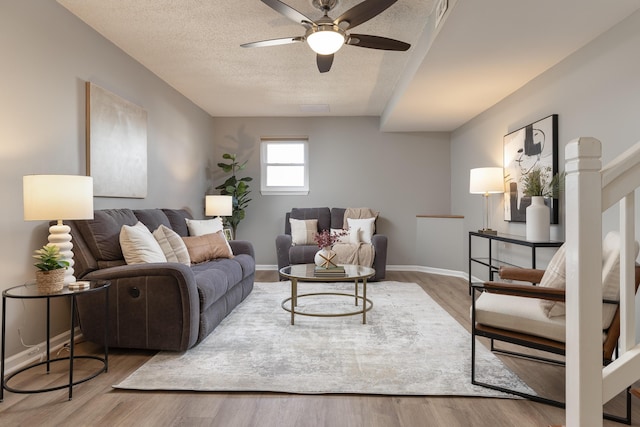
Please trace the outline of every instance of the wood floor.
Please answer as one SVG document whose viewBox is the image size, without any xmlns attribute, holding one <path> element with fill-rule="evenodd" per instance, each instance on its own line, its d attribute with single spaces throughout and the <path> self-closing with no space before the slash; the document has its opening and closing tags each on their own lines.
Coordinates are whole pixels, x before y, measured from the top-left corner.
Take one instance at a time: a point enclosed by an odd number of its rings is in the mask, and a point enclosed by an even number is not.
<svg viewBox="0 0 640 427">
<path fill-rule="evenodd" d="M 265 393 L 142 392 L 117 390 L 110 387 L 123 380 L 151 357 L 153 352 L 114 350 L 110 351 L 109 372 L 74 388 L 73 401 L 67 401 L 67 390 L 28 395 L 5 392 L 4 402 L 0 403 L 0 426 L 212 426 L 307 427 L 324 426 L 329 427 L 356 426 L 379 427 L 410 426 L 542 426 L 564 423 L 564 410 L 526 400 L 452 397 L 411 397 L 343 395 L 296 395 Z M 469 330 L 469 299 L 466 280 L 422 273 L 387 272 L 387 280 L 416 282 L 458 321 Z M 508 357 L 502 357 L 506 364 L 540 394 L 563 396 L 564 370 L 559 367 Z M 54 371 L 47 376 L 26 374 L 20 376 L 20 382 L 41 385 L 59 378 Z M 102 349 L 90 343 L 83 343 L 76 347 L 78 352 L 99 353 Z M 640 426 L 640 398 L 632 400 L 634 425 Z M 275 272 L 258 272 L 256 281 L 277 281 Z M 447 360 L 425 360 L 424 363 L 445 364 Z M 375 299 L 375 284 L 371 284 L 369 294 Z M 611 410 L 621 411 L 619 398 Z M 622 424 L 605 421 L 605 426 L 618 426 Z"/>
</svg>

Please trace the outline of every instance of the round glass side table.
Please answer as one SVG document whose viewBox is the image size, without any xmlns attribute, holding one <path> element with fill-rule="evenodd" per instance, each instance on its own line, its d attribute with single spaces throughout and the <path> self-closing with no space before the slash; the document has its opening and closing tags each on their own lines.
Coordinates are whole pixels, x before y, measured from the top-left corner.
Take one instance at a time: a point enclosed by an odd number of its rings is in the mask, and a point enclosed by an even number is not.
<svg viewBox="0 0 640 427">
<path fill-rule="evenodd" d="M 61 291 L 50 293 L 40 293 L 35 283 L 16 286 L 2 291 L 2 353 L 0 371 L 1 386 L 0 391 L 0 403 L 4 399 L 4 390 L 16 393 L 37 393 L 46 392 L 68 388 L 68 400 L 72 399 L 73 386 L 89 380 L 104 372 L 108 372 L 108 342 L 107 328 L 105 328 L 104 347 L 104 356 L 82 355 L 76 356 L 74 352 L 74 345 L 76 321 L 76 299 L 90 293 L 102 292 L 104 296 L 104 323 L 108 326 L 109 293 L 110 281 L 90 281 L 88 287 L 80 290 L 70 290 L 67 284 Z M 46 360 L 33 363 L 16 371 L 5 377 L 5 367 L 7 299 L 37 299 L 46 301 Z M 50 308 L 51 300 L 58 298 L 70 298 L 70 331 L 69 356 L 65 357 L 51 358 L 50 335 L 51 312 Z M 69 379 L 65 384 L 41 388 L 27 389 L 14 387 L 9 384 L 10 380 L 24 372 L 46 364 L 46 374 L 50 372 L 51 364 L 66 361 L 69 365 Z M 99 361 L 99 368 L 91 372 L 83 378 L 74 379 L 74 361 L 78 359 L 91 359 Z"/>
</svg>

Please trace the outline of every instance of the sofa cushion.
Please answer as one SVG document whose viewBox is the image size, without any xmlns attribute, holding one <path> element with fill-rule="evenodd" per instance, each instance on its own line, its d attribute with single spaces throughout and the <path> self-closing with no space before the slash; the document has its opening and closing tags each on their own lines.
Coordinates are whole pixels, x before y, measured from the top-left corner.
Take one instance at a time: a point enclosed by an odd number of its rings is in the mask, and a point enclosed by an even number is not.
<svg viewBox="0 0 640 427">
<path fill-rule="evenodd" d="M 93 256 L 98 263 L 99 268 L 104 268 L 104 264 L 111 261 L 124 263 L 124 258 L 119 241 L 120 232 L 123 225 L 134 225 L 139 221 L 131 209 L 109 209 L 94 211 L 94 220 L 78 220 L 75 222 Z"/>
<path fill-rule="evenodd" d="M 188 211 L 184 209 L 162 209 L 169 221 L 171 225 L 172 230 L 181 236 L 184 237 L 189 235 L 188 230 L 185 219 L 191 219 L 192 217 Z"/>
<path fill-rule="evenodd" d="M 217 259 L 192 266 L 199 294 L 201 312 L 205 310 L 223 296 L 233 286 L 240 282 L 243 277 L 243 270 L 241 264 L 234 259 Z"/>
<path fill-rule="evenodd" d="M 142 210 L 133 210 L 134 215 L 152 232 L 158 228 L 161 225 L 171 228 L 171 224 L 167 216 L 162 210 L 158 209 L 144 209 Z"/>
<path fill-rule="evenodd" d="M 120 233 L 119 240 L 122 251 L 127 264 L 153 263 L 156 262 L 166 262 L 167 260 L 158 242 L 149 230 L 142 222 L 138 221 L 134 226 L 123 225 Z"/>
<path fill-rule="evenodd" d="M 487 292 L 483 292 L 476 301 L 476 322 L 483 325 L 529 334 L 565 343 L 565 333 L 566 325 L 564 316 L 548 317 L 540 305 L 540 299 L 497 294 Z"/>
<path fill-rule="evenodd" d="M 331 228 L 331 215 L 328 207 L 321 207 L 319 208 L 292 208 L 290 214 L 290 218 L 301 220 L 310 219 L 318 219 L 318 231 L 327 230 Z M 285 234 L 291 234 L 290 225 L 287 217 L 287 221 L 285 225 Z"/>
<path fill-rule="evenodd" d="M 190 257 L 186 246 L 181 236 L 180 236 L 174 231 L 164 225 L 160 225 L 153 233 L 154 238 L 157 240 L 168 262 L 178 262 L 187 265 L 191 265 Z"/>
</svg>

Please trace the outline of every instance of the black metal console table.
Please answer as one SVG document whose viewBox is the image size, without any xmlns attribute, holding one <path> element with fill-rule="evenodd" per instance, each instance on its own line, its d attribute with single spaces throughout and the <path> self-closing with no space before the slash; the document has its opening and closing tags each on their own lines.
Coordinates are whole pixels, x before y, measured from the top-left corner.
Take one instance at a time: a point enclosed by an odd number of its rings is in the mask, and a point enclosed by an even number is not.
<svg viewBox="0 0 640 427">
<path fill-rule="evenodd" d="M 68 388 L 68 399 L 71 400 L 73 386 L 89 380 L 108 370 L 108 340 L 107 330 L 105 326 L 104 357 L 89 355 L 75 356 L 74 351 L 74 344 L 76 320 L 76 299 L 84 294 L 103 291 L 105 304 L 104 319 L 105 325 L 108 325 L 109 287 L 110 281 L 91 281 L 88 288 L 80 290 L 70 290 L 66 284 L 62 291 L 50 293 L 41 293 L 35 284 L 29 284 L 17 286 L 7 289 L 2 294 L 2 349 L 0 373 L 0 403 L 4 397 L 4 390 L 16 393 L 37 393 L 46 392 Z M 8 298 L 15 299 L 46 299 L 46 360 L 31 364 L 12 373 L 5 378 L 5 367 L 6 349 L 5 345 L 6 337 L 6 302 Z M 51 358 L 50 339 L 50 303 L 53 298 L 71 298 L 69 357 Z M 67 383 L 38 389 L 20 389 L 9 385 L 9 381 L 17 375 L 28 370 L 46 364 L 46 373 L 49 374 L 51 363 L 68 361 L 69 367 L 69 378 Z M 78 359 L 93 359 L 101 362 L 98 369 L 81 379 L 74 379 L 74 362 Z"/>
<path fill-rule="evenodd" d="M 468 266 L 469 286 L 471 292 L 472 274 L 472 264 L 475 263 L 485 266 L 489 269 L 489 280 L 493 281 L 494 273 L 498 272 L 500 266 L 508 265 L 514 266 L 501 260 L 494 258 L 492 245 L 493 241 L 498 241 L 527 247 L 531 248 L 531 268 L 536 268 L 536 252 L 538 248 L 559 248 L 564 242 L 555 240 L 545 241 L 529 241 L 524 238 L 526 237 L 499 233 L 497 234 L 487 234 L 479 232 L 469 231 L 469 245 L 468 249 L 469 253 L 469 262 Z M 488 257 L 474 257 L 472 254 L 472 237 L 487 239 L 489 247 Z"/>
</svg>

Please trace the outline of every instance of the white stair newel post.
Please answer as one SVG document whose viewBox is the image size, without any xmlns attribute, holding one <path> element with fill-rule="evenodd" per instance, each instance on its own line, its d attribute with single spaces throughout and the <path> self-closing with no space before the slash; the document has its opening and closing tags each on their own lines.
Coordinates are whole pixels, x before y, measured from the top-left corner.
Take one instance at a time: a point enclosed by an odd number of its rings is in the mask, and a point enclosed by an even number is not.
<svg viewBox="0 0 640 427">
<path fill-rule="evenodd" d="M 566 302 L 566 425 L 578 427 L 602 426 L 602 286 L 601 279 L 602 249 L 601 192 L 602 184 L 600 172 L 601 166 L 601 143 L 595 138 L 579 138 L 568 143 L 565 148 L 566 246 L 566 273 L 567 277 Z"/>
</svg>

